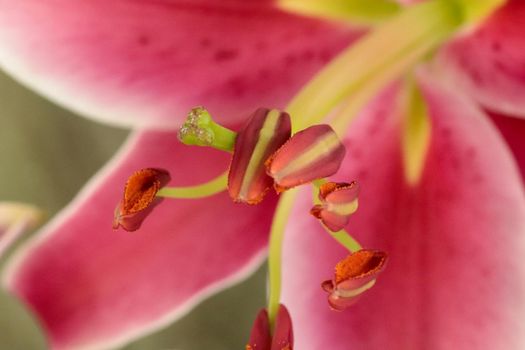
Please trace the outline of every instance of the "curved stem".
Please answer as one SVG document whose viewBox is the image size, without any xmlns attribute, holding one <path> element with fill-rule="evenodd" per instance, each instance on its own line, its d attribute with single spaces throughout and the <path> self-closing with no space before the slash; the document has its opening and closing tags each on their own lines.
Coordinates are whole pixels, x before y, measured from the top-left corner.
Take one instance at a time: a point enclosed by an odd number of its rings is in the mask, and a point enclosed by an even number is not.
<svg viewBox="0 0 525 350">
<path fill-rule="evenodd" d="M 165 187 L 160 190 L 157 194 L 158 197 L 173 198 L 184 198 L 188 199 L 195 198 L 201 198 L 210 196 L 216 194 L 225 190 L 227 186 L 228 172 L 226 172 L 208 182 L 194 186 L 182 187 Z"/>
<path fill-rule="evenodd" d="M 281 280 L 282 245 L 284 237 L 285 227 L 292 208 L 293 203 L 298 193 L 296 187 L 282 194 L 275 212 L 270 233 L 268 265 L 269 267 L 269 294 L 267 311 L 269 315 L 270 329 L 273 329 L 280 302 Z"/>
<path fill-rule="evenodd" d="M 337 232 L 333 232 L 329 230 L 323 225 L 323 227 L 332 237 L 335 240 L 344 247 L 352 253 L 362 249 L 362 247 L 359 242 L 350 235 L 346 230 L 342 230 Z"/>
</svg>

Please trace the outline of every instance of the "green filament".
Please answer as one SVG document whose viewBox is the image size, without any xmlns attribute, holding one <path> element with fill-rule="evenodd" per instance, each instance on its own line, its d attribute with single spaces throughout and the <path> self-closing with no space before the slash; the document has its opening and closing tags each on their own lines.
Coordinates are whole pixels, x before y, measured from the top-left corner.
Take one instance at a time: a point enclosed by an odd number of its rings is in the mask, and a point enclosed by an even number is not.
<svg viewBox="0 0 525 350">
<path fill-rule="evenodd" d="M 186 199 L 193 199 L 207 197 L 216 194 L 225 190 L 227 186 L 228 172 L 226 172 L 208 182 L 194 186 L 182 187 L 165 187 L 159 190 L 157 194 L 158 197 Z"/>
<path fill-rule="evenodd" d="M 329 230 L 323 225 L 323 226 L 327 232 L 331 235 L 331 237 L 350 252 L 352 253 L 362 249 L 362 247 L 357 240 L 352 237 L 346 230 L 342 230 L 337 232 L 333 232 Z"/>
<path fill-rule="evenodd" d="M 269 253 L 269 293 L 267 310 L 269 315 L 270 329 L 273 329 L 280 302 L 281 282 L 282 250 L 282 246 L 286 224 L 290 215 L 293 204 L 298 193 L 298 189 L 294 188 L 282 194 L 276 209 L 270 232 Z"/>
</svg>

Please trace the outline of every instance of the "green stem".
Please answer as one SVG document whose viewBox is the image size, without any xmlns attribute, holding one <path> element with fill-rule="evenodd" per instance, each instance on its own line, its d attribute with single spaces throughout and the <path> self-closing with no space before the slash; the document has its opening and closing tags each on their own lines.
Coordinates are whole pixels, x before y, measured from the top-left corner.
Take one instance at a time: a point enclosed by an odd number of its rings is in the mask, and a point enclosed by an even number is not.
<svg viewBox="0 0 525 350">
<path fill-rule="evenodd" d="M 350 235 L 346 230 L 342 230 L 337 232 L 333 232 L 329 230 L 323 225 L 325 229 L 332 237 L 335 240 L 344 247 L 352 253 L 362 249 L 362 247 L 359 242 Z"/>
<path fill-rule="evenodd" d="M 273 329 L 280 302 L 281 280 L 281 276 L 282 246 L 286 224 L 292 208 L 293 203 L 299 191 L 295 188 L 282 194 L 275 212 L 270 233 L 269 252 L 269 256 L 268 260 L 269 266 L 269 293 L 267 310 L 269 315 L 270 329 Z"/>
<path fill-rule="evenodd" d="M 157 194 L 158 197 L 175 198 L 184 198 L 188 199 L 195 198 L 201 198 L 210 196 L 216 194 L 225 190 L 227 186 L 228 172 L 226 172 L 208 182 L 194 186 L 182 187 L 165 187 L 160 190 Z"/>
</svg>

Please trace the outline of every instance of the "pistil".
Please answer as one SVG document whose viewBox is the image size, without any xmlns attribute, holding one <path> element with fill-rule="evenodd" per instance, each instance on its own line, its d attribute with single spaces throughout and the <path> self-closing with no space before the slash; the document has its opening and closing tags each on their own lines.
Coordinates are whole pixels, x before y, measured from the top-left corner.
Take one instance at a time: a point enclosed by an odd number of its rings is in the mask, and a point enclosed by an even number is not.
<svg viewBox="0 0 525 350">
<path fill-rule="evenodd" d="M 195 107 L 189 112 L 186 120 L 179 130 L 179 140 L 186 145 L 192 145 L 210 147 L 229 152 L 233 151 L 234 146 L 237 134 L 233 131 L 215 122 L 208 111 L 202 107 Z"/>
</svg>

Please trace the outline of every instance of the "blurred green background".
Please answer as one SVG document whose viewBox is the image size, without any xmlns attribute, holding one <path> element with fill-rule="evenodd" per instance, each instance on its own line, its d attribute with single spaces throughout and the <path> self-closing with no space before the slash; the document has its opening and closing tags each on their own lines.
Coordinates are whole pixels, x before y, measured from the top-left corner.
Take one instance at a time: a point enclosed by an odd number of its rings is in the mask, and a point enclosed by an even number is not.
<svg viewBox="0 0 525 350">
<path fill-rule="evenodd" d="M 48 219 L 66 205 L 86 182 L 113 154 L 125 139 L 128 131 L 105 126 L 80 117 L 51 103 L 18 84 L 0 71 L 0 200 L 21 201 L 37 205 L 48 214 Z M 125 350 L 159 349 L 194 350 L 208 349 L 219 350 L 243 349 L 256 313 L 265 301 L 265 265 L 255 275 L 245 282 L 205 301 L 184 318 L 167 328 L 124 347 Z M 17 350 L 46 349 L 45 339 L 29 312 L 14 297 L 1 290 L 0 295 L 0 349 Z M 2 269 L 10 253 L 0 261 Z"/>
</svg>

